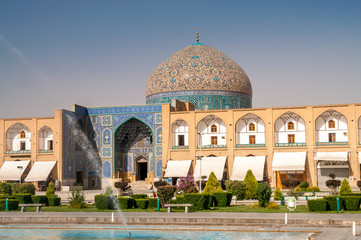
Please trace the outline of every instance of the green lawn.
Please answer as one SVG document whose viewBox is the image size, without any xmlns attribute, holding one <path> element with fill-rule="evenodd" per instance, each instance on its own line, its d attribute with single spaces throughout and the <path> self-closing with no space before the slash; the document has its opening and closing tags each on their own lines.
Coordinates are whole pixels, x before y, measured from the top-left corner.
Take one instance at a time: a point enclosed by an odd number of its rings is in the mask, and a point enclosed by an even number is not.
<svg viewBox="0 0 361 240">
<path fill-rule="evenodd" d="M 255 208 L 250 208 L 250 206 L 244 206 L 240 205 L 236 206 L 213 208 L 208 210 L 204 210 L 201 212 L 252 212 L 263 213 L 261 212 L 268 213 L 285 213 L 289 212 L 286 206 L 279 206 L 279 209 Z M 57 206 L 56 207 L 52 206 L 42 207 L 42 212 L 112 212 L 115 210 L 99 210 L 93 205 L 91 205 L 87 208 L 78 209 L 70 208 L 66 205 Z M 127 209 L 121 210 L 124 212 L 156 212 L 156 208 L 145 209 L 141 209 L 135 208 L 137 209 Z M 307 210 L 309 209 L 305 206 L 298 206 L 295 211 L 297 213 L 314 213 Z M 355 211 L 346 211 L 342 210 L 341 213 L 346 213 L 361 214 L 361 210 Z M 184 212 L 184 208 L 172 208 L 172 212 Z M 36 208 L 34 207 L 27 207 L 27 212 L 35 212 Z M 160 211 L 163 212 L 167 212 L 167 208 L 161 208 Z M 331 213 L 338 213 L 335 211 L 322 212 L 326 214 Z M 314 212 L 315 213 L 321 213 L 319 212 Z"/>
</svg>

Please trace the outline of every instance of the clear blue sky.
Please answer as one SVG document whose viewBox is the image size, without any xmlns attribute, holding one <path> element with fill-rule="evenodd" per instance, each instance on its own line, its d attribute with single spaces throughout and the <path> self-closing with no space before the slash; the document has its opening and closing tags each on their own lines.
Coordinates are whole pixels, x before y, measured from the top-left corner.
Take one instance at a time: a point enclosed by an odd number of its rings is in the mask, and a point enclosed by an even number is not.
<svg viewBox="0 0 361 240">
<path fill-rule="evenodd" d="M 60 1 L 30 0 L 0 0 L 0 118 L 52 116 L 55 108 L 68 108 L 74 103 L 86 106 L 134 105 L 145 103 L 145 85 L 150 74 L 159 63 L 175 52 L 195 42 L 195 26 L 199 27 L 200 41 L 223 52 L 239 64 L 250 78 L 253 88 L 253 107 L 291 106 L 329 104 L 361 103 L 361 1 L 317 1 L 313 0 L 287 1 L 252 0 L 246 1 L 168 1 L 100 1 L 64 0 Z"/>
</svg>

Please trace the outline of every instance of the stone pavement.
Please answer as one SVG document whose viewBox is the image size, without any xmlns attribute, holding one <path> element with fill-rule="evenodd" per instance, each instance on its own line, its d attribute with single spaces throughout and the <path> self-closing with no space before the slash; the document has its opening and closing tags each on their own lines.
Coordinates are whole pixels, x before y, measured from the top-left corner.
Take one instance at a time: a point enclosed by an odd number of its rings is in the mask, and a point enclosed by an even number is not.
<svg viewBox="0 0 361 240">
<path fill-rule="evenodd" d="M 272 229 L 280 231 L 301 231 L 320 232 L 316 239 L 324 240 L 341 239 L 353 240 L 354 239 L 361 239 L 361 214 L 329 214 L 307 213 L 287 213 L 287 226 L 285 223 L 285 213 L 240 213 L 210 212 L 194 212 L 190 213 L 176 212 L 169 213 L 163 212 L 133 212 L 115 213 L 115 219 L 112 223 L 112 212 L 42 212 L 38 213 L 32 212 L 0 212 L 0 224 L 62 224 L 83 225 L 88 224 L 97 225 L 102 224 L 119 226 L 123 224 L 123 218 L 129 226 L 149 225 L 168 226 L 198 226 L 204 228 L 211 228 L 216 226 L 233 227 L 231 228 L 248 229 L 255 231 L 265 229 Z M 352 236 L 351 226 L 354 220 L 357 224 L 357 237 Z"/>
</svg>

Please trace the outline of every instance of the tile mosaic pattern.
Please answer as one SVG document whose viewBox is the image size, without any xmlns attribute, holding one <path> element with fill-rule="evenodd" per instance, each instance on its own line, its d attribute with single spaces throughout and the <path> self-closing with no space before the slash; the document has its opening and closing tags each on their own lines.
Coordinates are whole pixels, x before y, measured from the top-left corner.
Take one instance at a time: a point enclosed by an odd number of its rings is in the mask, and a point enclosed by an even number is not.
<svg viewBox="0 0 361 240">
<path fill-rule="evenodd" d="M 146 90 L 147 103 L 153 103 L 155 98 L 160 98 L 160 96 L 151 96 L 155 94 L 173 92 L 198 90 L 207 91 L 225 91 L 227 94 L 222 96 L 228 96 L 228 92 L 239 93 L 243 93 L 250 98 L 252 97 L 252 87 L 247 75 L 239 65 L 227 56 L 219 51 L 213 48 L 200 43 L 196 43 L 179 51 L 172 55 L 164 61 L 153 71 L 148 80 Z M 214 98 L 211 105 L 207 109 L 218 108 L 222 108 L 222 98 Z M 233 108 L 232 104 L 226 106 Z M 175 96 L 179 95 L 175 92 Z M 187 94 L 195 96 L 194 94 Z M 189 96 L 187 100 L 191 99 Z"/>
</svg>

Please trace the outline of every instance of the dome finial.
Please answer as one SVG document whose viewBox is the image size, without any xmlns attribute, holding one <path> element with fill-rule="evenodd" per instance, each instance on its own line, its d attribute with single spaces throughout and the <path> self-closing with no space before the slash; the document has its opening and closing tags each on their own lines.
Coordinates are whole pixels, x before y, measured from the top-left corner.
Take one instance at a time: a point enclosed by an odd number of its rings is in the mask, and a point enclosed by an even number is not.
<svg viewBox="0 0 361 240">
<path fill-rule="evenodd" d="M 198 27 L 196 27 L 197 34 L 196 37 L 197 35 L 196 41 L 199 42 L 199 36 Z"/>
</svg>

